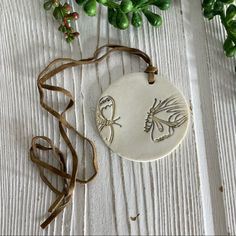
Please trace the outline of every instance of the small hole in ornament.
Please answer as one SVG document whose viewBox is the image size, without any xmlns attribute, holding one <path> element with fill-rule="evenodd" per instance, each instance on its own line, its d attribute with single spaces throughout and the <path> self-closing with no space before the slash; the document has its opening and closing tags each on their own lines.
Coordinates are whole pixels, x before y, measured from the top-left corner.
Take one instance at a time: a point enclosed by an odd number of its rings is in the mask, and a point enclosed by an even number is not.
<svg viewBox="0 0 236 236">
<path fill-rule="evenodd" d="M 156 82 L 154 81 L 150 82 L 147 82 L 151 85 L 152 85 Z"/>
</svg>

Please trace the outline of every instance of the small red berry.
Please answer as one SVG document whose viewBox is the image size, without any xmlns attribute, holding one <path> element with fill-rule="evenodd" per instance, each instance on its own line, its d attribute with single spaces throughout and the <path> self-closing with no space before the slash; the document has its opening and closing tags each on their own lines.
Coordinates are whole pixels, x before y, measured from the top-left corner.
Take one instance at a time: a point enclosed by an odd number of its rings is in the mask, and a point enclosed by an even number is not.
<svg viewBox="0 0 236 236">
<path fill-rule="evenodd" d="M 73 12 L 72 14 L 71 12 L 71 16 L 75 19 L 73 20 L 77 20 L 79 18 L 79 14 L 77 12 Z"/>
<path fill-rule="evenodd" d="M 67 3 L 65 3 L 63 7 L 68 13 L 71 9 L 71 5 Z"/>
<path fill-rule="evenodd" d="M 80 35 L 79 32 L 75 32 L 73 33 L 74 37 L 78 37 Z"/>
</svg>

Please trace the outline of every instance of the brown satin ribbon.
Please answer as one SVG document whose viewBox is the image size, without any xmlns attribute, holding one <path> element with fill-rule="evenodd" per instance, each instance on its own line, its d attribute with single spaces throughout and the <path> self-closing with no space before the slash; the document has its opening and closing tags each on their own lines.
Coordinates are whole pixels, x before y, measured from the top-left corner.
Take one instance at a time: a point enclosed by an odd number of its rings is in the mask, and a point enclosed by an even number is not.
<svg viewBox="0 0 236 236">
<path fill-rule="evenodd" d="M 145 71 L 148 73 L 148 82 L 151 84 L 155 82 L 155 78 L 154 74 L 158 72 L 157 68 L 153 66 L 150 57 L 145 53 L 138 49 L 117 45 L 104 45 L 96 50 L 93 56 L 87 59 L 75 60 L 68 58 L 58 58 L 51 62 L 39 75 L 37 82 L 40 98 L 40 102 L 41 106 L 56 118 L 58 122 L 60 134 L 72 154 L 72 169 L 71 174 L 67 173 L 66 163 L 66 159 L 62 152 L 53 144 L 52 140 L 44 136 L 37 136 L 32 139 L 32 145 L 30 149 L 30 158 L 37 166 L 40 172 L 40 176 L 45 184 L 57 195 L 56 199 L 49 208 L 50 215 L 41 225 L 42 228 L 46 228 L 68 204 L 71 200 L 74 189 L 75 191 L 76 182 L 85 184 L 94 179 L 97 174 L 98 168 L 97 164 L 96 149 L 94 143 L 76 130 L 65 118 L 65 113 L 74 106 L 75 100 L 70 92 L 62 87 L 54 86 L 45 83 L 52 78 L 52 77 L 68 68 L 70 68 L 85 64 L 89 64 L 98 63 L 108 56 L 111 52 L 121 51 L 136 55 L 142 58 L 148 65 Z M 87 179 L 82 180 L 77 178 L 78 166 L 78 158 L 77 153 L 72 144 L 65 130 L 68 129 L 75 132 L 79 137 L 88 142 L 92 149 L 94 174 Z M 47 104 L 45 100 L 44 91 L 46 90 L 60 92 L 70 99 L 65 109 L 60 113 Z M 52 156 L 60 163 L 60 168 L 57 168 L 40 159 L 38 151 L 51 151 L 53 155 Z M 61 177 L 63 181 L 63 188 L 61 191 L 54 186 L 53 185 L 44 174 L 44 169 L 45 169 L 52 173 Z M 47 145 L 39 144 L 40 140 L 44 141 Z M 104 49 L 107 49 L 103 55 L 99 56 Z M 61 65 L 56 66 L 59 62 Z"/>
</svg>

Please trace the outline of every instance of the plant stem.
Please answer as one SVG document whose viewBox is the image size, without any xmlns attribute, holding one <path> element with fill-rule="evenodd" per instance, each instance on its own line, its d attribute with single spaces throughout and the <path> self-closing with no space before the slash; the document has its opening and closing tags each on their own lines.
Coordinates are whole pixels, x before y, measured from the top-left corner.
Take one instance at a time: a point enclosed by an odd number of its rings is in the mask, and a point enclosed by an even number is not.
<svg viewBox="0 0 236 236">
<path fill-rule="evenodd" d="M 115 9 L 119 8 L 119 4 L 116 3 L 112 1 L 109 1 L 103 4 L 101 5 L 103 5 L 110 8 L 115 8 Z"/>
</svg>

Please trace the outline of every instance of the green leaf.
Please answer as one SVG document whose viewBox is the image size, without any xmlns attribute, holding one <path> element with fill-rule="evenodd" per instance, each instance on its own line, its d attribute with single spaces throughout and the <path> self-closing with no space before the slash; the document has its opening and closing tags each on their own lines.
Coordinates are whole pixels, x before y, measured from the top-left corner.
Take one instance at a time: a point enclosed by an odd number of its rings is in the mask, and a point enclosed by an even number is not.
<svg viewBox="0 0 236 236">
<path fill-rule="evenodd" d="M 231 20 L 235 17 L 236 13 L 236 6 L 232 4 L 227 8 L 226 13 L 226 20 L 227 22 Z"/>
<path fill-rule="evenodd" d="M 72 36 L 68 36 L 67 38 L 66 36 L 66 41 L 67 43 L 71 43 L 74 39 L 74 37 Z"/>
<path fill-rule="evenodd" d="M 226 56 L 229 57 L 234 57 L 236 53 L 236 46 L 233 47 L 226 50 Z"/>
<path fill-rule="evenodd" d="M 208 18 L 209 20 L 213 18 L 215 16 L 215 12 L 213 10 L 209 9 L 204 9 L 203 13 L 204 17 Z"/>
<path fill-rule="evenodd" d="M 121 11 L 125 13 L 126 13 L 130 12 L 133 8 L 133 4 L 131 0 L 122 0 L 120 6 Z"/>
<path fill-rule="evenodd" d="M 234 0 L 222 0 L 220 1 L 226 4 L 229 4 L 234 2 Z"/>
<path fill-rule="evenodd" d="M 98 3 L 105 4 L 109 1 L 107 0 L 97 0 Z"/>
<path fill-rule="evenodd" d="M 96 5 L 96 0 L 88 0 L 84 5 L 84 7 L 83 7 L 86 14 L 90 16 L 95 16 L 97 12 Z"/>
<path fill-rule="evenodd" d="M 119 10 L 117 13 L 116 20 L 116 24 L 118 28 L 123 30 L 128 28 L 129 26 L 129 20 L 126 14 Z"/>
<path fill-rule="evenodd" d="M 226 51 L 233 47 L 233 43 L 231 39 L 228 37 L 227 37 L 223 45 L 223 49 Z"/>
<path fill-rule="evenodd" d="M 204 0 L 202 4 L 202 7 L 205 8 L 212 7 L 215 1 L 216 0 Z"/>
<path fill-rule="evenodd" d="M 46 2 L 45 1 L 44 5 L 43 5 L 45 10 L 50 10 L 51 9 L 53 4 L 51 0 Z"/>
<path fill-rule="evenodd" d="M 60 31 L 64 33 L 68 31 L 67 30 L 66 26 L 62 25 L 60 25 L 58 29 Z"/>
<path fill-rule="evenodd" d="M 162 23 L 162 19 L 160 15 L 159 17 L 159 15 L 152 12 L 146 9 L 143 9 L 143 12 L 147 19 L 151 25 L 157 27 L 161 26 Z"/>
<path fill-rule="evenodd" d="M 112 8 L 110 8 L 108 7 L 107 9 L 108 21 L 111 25 L 112 23 L 112 19 L 113 15 L 115 12 L 116 11 Z"/>
<path fill-rule="evenodd" d="M 54 18 L 58 20 L 63 18 L 64 16 L 63 10 L 62 12 L 60 7 L 56 7 L 53 12 L 53 14 Z"/>
<path fill-rule="evenodd" d="M 76 3 L 79 5 L 83 5 L 87 0 L 76 0 Z"/>
<path fill-rule="evenodd" d="M 157 0 L 152 4 L 156 6 L 161 10 L 165 10 L 169 9 L 172 2 L 172 0 Z"/>
<path fill-rule="evenodd" d="M 234 34 L 236 34 L 236 20 L 232 20 L 229 24 L 229 31 Z"/>
<path fill-rule="evenodd" d="M 108 8 L 108 22 L 112 25 L 117 28 L 116 22 L 117 12 L 116 10 L 112 8 Z"/>
<path fill-rule="evenodd" d="M 134 12 L 132 16 L 131 22 L 134 27 L 138 27 L 142 26 L 143 22 L 141 14 L 138 12 Z"/>
<path fill-rule="evenodd" d="M 218 1 L 216 3 L 215 1 L 214 7 L 214 11 L 217 13 L 222 12 L 224 8 L 224 4 L 222 2 Z"/>
<path fill-rule="evenodd" d="M 149 1 L 147 0 L 132 0 L 133 4 L 136 6 L 137 5 L 141 5 Z"/>
</svg>

